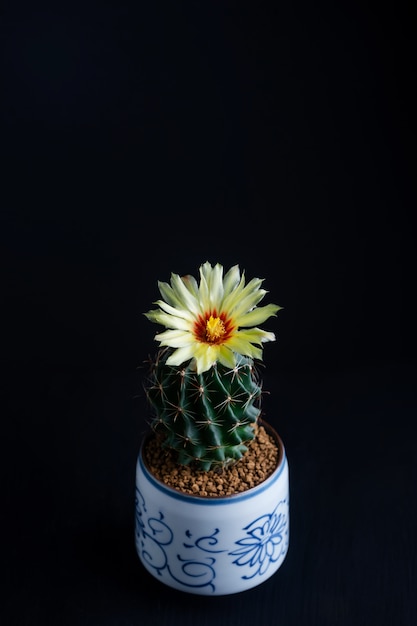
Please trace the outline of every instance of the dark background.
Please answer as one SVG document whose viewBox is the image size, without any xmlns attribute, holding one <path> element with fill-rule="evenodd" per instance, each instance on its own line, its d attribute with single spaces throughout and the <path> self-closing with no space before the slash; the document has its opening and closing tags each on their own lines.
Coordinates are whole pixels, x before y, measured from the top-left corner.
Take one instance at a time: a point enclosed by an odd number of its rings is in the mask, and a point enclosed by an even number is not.
<svg viewBox="0 0 417 626">
<path fill-rule="evenodd" d="M 1 243 L 2 302 L 1 385 L 5 400 L 0 441 L 2 547 L 0 621 L 5 624 L 116 626 L 170 624 L 207 626 L 282 625 L 411 625 L 417 623 L 417 526 L 415 268 L 416 262 L 415 215 L 415 29 L 410 2 L 385 7 L 364 2 L 323 3 L 129 2 L 5 4 L 2 12 Z M 155 327 L 142 315 L 158 297 L 157 280 L 168 281 L 171 272 L 195 274 L 204 261 L 241 266 L 248 278 L 263 277 L 268 300 L 285 308 L 265 326 L 276 333 L 278 342 L 264 346 L 266 413 L 285 441 L 290 465 L 291 511 L 290 550 L 282 567 L 267 583 L 238 597 L 200 598 L 163 588 L 143 570 L 133 548 L 134 466 L 147 415 L 142 391 L 143 362 L 155 348 Z"/>
</svg>

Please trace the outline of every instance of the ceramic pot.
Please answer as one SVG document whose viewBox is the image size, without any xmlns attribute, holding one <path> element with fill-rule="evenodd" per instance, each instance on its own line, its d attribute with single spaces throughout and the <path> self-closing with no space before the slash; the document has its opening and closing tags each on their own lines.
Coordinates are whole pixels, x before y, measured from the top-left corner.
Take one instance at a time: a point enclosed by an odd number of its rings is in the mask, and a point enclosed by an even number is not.
<svg viewBox="0 0 417 626">
<path fill-rule="evenodd" d="M 287 553 L 289 542 L 289 471 L 284 446 L 279 436 L 269 424 L 262 422 L 264 427 L 275 439 L 279 448 L 279 462 L 273 473 L 261 484 L 237 495 L 214 497 L 187 495 L 167 486 L 152 475 L 143 458 L 143 451 L 147 438 L 143 440 L 138 456 L 136 471 L 136 499 L 135 536 L 136 548 L 140 561 L 149 573 L 163 583 L 178 590 L 201 595 L 223 595 L 241 592 L 259 585 L 273 575 L 282 564 Z"/>
</svg>

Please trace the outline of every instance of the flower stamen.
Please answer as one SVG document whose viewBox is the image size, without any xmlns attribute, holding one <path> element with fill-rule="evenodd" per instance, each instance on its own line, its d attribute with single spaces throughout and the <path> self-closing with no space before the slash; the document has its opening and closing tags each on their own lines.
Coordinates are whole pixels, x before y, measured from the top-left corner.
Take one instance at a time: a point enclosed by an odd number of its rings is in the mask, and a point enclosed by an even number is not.
<svg viewBox="0 0 417 626">
<path fill-rule="evenodd" d="M 205 338 L 208 343 L 220 343 L 226 333 L 226 328 L 224 322 L 218 317 L 213 317 L 211 314 L 208 320 L 207 319 L 206 325 Z"/>
</svg>

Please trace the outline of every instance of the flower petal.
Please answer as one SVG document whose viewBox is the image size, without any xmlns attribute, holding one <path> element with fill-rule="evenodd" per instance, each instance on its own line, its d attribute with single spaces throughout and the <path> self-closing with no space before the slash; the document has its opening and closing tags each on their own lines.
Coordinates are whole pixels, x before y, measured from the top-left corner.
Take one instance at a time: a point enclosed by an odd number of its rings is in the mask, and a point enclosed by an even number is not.
<svg viewBox="0 0 417 626">
<path fill-rule="evenodd" d="M 267 292 L 261 289 L 253 293 L 248 293 L 243 297 L 242 295 L 239 297 L 235 295 L 235 302 L 233 302 L 232 309 L 234 317 L 239 317 L 244 314 L 252 310 L 263 298 Z"/>
<path fill-rule="evenodd" d="M 168 304 L 162 300 L 158 300 L 155 304 L 159 305 L 161 309 L 173 316 L 181 317 L 192 322 L 195 320 L 195 316 L 189 311 L 183 307 L 179 307 L 175 308 Z"/>
<path fill-rule="evenodd" d="M 194 352 L 194 356 L 196 360 L 197 373 L 200 374 L 208 370 L 215 364 L 218 359 L 219 350 L 219 346 L 215 344 L 213 345 L 201 343 L 197 345 L 197 349 Z"/>
<path fill-rule="evenodd" d="M 178 274 L 171 274 L 171 284 L 175 295 L 179 300 L 181 304 L 181 308 L 190 311 L 192 314 L 197 315 L 200 313 L 200 304 L 198 300 L 188 288 L 189 282 L 190 281 L 184 282 Z"/>
<path fill-rule="evenodd" d="M 228 346 L 223 344 L 219 347 L 218 356 L 219 361 L 224 365 L 229 368 L 234 369 L 236 365 L 236 357 L 233 351 Z"/>
<path fill-rule="evenodd" d="M 248 341 L 255 344 L 260 345 L 265 342 L 271 341 L 275 341 L 275 333 L 265 331 L 259 328 L 250 328 L 248 329 L 242 329 L 235 334 L 242 340 Z"/>
<path fill-rule="evenodd" d="M 195 278 L 191 275 L 186 275 L 182 277 L 182 280 L 184 284 L 190 293 L 197 299 L 198 299 L 199 291 L 198 284 Z"/>
<path fill-rule="evenodd" d="M 190 322 L 175 315 L 169 314 L 163 311 L 159 310 L 153 310 L 144 314 L 149 320 L 170 328 L 185 330 L 190 330 Z"/>
<path fill-rule="evenodd" d="M 227 345 L 234 351 L 244 356 L 248 356 L 255 359 L 262 359 L 262 349 L 256 347 L 242 336 L 238 333 L 237 333 L 227 341 Z"/>
<path fill-rule="evenodd" d="M 247 327 L 263 323 L 265 321 L 272 316 L 276 316 L 276 314 L 282 307 L 273 304 L 269 304 L 262 307 L 257 307 L 246 313 L 240 316 L 236 316 L 236 322 L 239 327 Z"/>
<path fill-rule="evenodd" d="M 155 335 L 155 339 L 160 342 L 160 346 L 166 346 L 176 348 L 188 346 L 193 346 L 193 338 L 191 334 L 182 330 L 179 329 L 175 330 L 167 330 L 159 334 Z"/>
<path fill-rule="evenodd" d="M 194 347 L 190 344 L 185 346 L 177 348 L 167 359 L 165 364 L 172 366 L 179 366 L 193 358 L 194 354 Z"/>
</svg>

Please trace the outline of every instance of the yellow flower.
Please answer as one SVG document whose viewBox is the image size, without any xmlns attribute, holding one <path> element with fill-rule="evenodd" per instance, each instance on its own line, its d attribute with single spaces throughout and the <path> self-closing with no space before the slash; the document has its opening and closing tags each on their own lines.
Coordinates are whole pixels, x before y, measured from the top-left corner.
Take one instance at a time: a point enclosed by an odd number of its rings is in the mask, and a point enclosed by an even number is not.
<svg viewBox="0 0 417 626">
<path fill-rule="evenodd" d="M 179 366 L 191 359 L 195 359 L 197 373 L 202 373 L 218 362 L 230 368 L 235 368 L 237 354 L 256 359 L 262 359 L 262 343 L 275 340 L 275 334 L 253 326 L 262 323 L 270 317 L 275 315 L 282 307 L 272 304 L 256 307 L 268 291 L 260 288 L 264 279 L 255 278 L 246 284 L 244 273 L 240 274 L 239 265 L 232 266 L 223 278 L 223 266 L 218 263 L 213 268 L 208 261 L 199 267 L 200 283 L 191 275 L 181 277 L 177 274 L 171 274 L 170 284 L 158 281 L 159 290 L 163 299 L 155 302 L 160 308 L 144 314 L 150 320 L 168 328 L 163 332 L 155 335 L 155 339 L 162 345 L 175 349 L 167 360 L 167 365 Z"/>
</svg>

